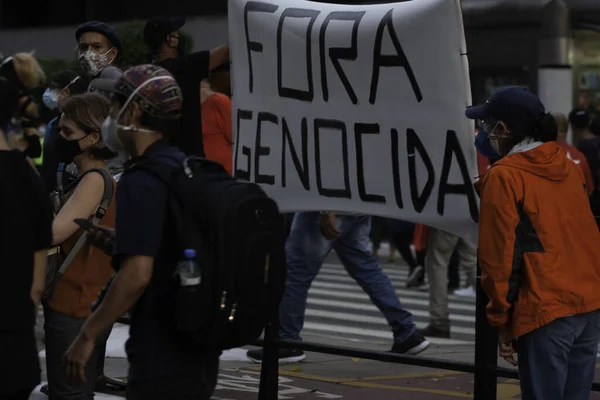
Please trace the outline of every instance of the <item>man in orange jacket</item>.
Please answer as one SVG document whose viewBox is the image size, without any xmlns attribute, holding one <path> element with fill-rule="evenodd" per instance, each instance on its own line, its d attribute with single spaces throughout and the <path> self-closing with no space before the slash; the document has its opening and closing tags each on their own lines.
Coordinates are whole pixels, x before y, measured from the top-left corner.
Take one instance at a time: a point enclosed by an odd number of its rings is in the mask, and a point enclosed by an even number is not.
<svg viewBox="0 0 600 400">
<path fill-rule="evenodd" d="M 555 142 L 557 134 L 556 122 L 536 96 L 522 87 L 509 87 L 496 92 L 485 104 L 467 109 L 466 117 L 479 120 L 489 134 L 490 143 L 503 158 L 493 165 L 483 179 L 481 193 L 479 256 L 482 272 L 482 287 L 490 299 L 487 309 L 489 322 L 500 331 L 500 356 L 516 365 L 513 353 L 517 353 L 523 399 L 589 399 L 596 366 L 596 356 L 600 337 L 600 234 L 591 212 L 581 170 Z"/>
</svg>

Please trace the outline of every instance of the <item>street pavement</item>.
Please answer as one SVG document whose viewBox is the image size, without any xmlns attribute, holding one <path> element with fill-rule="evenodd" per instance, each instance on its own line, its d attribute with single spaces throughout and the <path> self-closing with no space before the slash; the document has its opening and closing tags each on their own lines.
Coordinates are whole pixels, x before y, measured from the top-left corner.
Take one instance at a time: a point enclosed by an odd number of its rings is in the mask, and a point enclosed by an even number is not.
<svg viewBox="0 0 600 400">
<path fill-rule="evenodd" d="M 308 359 L 300 364 L 281 365 L 279 381 L 279 399 L 415 399 L 431 399 L 472 398 L 473 374 L 436 370 L 399 364 L 384 363 L 368 360 L 312 353 L 308 353 Z M 324 265 L 309 294 L 303 338 L 307 341 L 325 344 L 382 351 L 389 350 L 392 344 L 392 336 L 384 318 L 361 289 L 348 275 L 335 257 L 331 257 Z M 474 353 L 475 302 L 473 298 L 462 298 L 450 294 L 450 306 L 452 329 L 452 339 L 431 339 L 432 345 L 422 356 L 473 363 Z M 233 349 L 223 353 L 218 385 L 213 400 L 257 399 L 261 366 L 250 363 L 245 356 L 246 349 Z M 404 306 L 413 313 L 417 326 L 424 327 L 428 322 L 428 292 L 404 289 L 408 268 L 400 263 L 387 263 L 387 254 L 380 252 L 383 270 L 391 279 Z M 123 347 L 128 335 L 128 326 L 116 324 L 107 346 L 106 375 L 117 378 L 126 377 L 127 363 Z M 518 399 L 520 393 L 517 381 L 498 379 L 498 399 Z M 38 315 L 38 341 L 43 370 L 44 362 L 42 325 L 43 314 Z M 96 400 L 111 400 L 124 399 L 124 393 L 113 392 L 112 394 L 96 393 Z M 44 400 L 48 398 L 36 390 L 29 400 Z M 591 399 L 600 399 L 600 394 L 593 394 Z M 499 360 L 499 365 L 508 366 L 504 361 Z"/>
</svg>

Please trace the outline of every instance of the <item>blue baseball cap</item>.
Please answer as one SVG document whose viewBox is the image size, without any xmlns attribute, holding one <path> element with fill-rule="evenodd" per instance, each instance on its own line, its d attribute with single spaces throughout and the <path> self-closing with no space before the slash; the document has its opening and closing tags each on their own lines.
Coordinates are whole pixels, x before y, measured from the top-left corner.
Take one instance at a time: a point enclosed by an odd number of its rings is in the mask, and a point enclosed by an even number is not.
<svg viewBox="0 0 600 400">
<path fill-rule="evenodd" d="M 507 123 L 511 129 L 529 130 L 534 128 L 537 122 L 546 112 L 544 106 L 537 96 L 531 92 L 526 88 L 518 86 L 510 86 L 499 90 L 495 93 L 483 104 L 467 108 L 465 114 L 468 119 L 481 119 L 483 120 L 491 118 L 498 121 L 503 121 Z"/>
</svg>

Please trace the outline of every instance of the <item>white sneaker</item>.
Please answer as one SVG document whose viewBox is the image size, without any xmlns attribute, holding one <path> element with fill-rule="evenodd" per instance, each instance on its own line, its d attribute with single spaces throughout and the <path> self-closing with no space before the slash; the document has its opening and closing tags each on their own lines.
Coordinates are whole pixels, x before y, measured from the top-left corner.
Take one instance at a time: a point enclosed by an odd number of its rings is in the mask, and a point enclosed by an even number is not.
<svg viewBox="0 0 600 400">
<path fill-rule="evenodd" d="M 462 297 L 476 297 L 476 291 L 474 287 L 472 286 L 468 286 L 468 287 L 461 289 L 455 290 L 453 294 Z"/>
</svg>

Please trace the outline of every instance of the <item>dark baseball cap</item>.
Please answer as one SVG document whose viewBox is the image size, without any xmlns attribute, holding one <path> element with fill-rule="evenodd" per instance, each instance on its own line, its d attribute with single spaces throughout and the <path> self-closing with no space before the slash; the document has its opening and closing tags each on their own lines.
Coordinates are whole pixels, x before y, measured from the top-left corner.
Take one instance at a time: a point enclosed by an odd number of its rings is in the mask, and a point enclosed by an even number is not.
<svg viewBox="0 0 600 400">
<path fill-rule="evenodd" d="M 541 116 L 546 113 L 544 106 L 537 96 L 531 92 L 526 88 L 518 86 L 509 86 L 499 90 L 495 93 L 483 104 L 467 108 L 465 115 L 470 119 L 479 119 L 483 120 L 491 118 L 498 121 L 504 121 L 513 129 L 529 130 L 533 128 Z"/>
<path fill-rule="evenodd" d="M 580 108 L 574 108 L 569 114 L 569 122 L 574 128 L 579 129 L 583 129 L 587 128 L 590 122 L 590 116 L 587 110 Z"/>
<path fill-rule="evenodd" d="M 103 22 L 97 21 L 90 21 L 80 25 L 77 29 L 75 33 L 75 37 L 78 42 L 83 34 L 87 32 L 94 32 L 99 33 L 103 35 L 118 49 L 120 54 L 122 51 L 122 41 L 119 34 L 117 32 L 113 27 Z"/>
<path fill-rule="evenodd" d="M 143 34 L 144 40 L 148 47 L 153 48 L 165 42 L 167 35 L 183 27 L 186 21 L 184 17 L 159 17 L 148 21 L 145 25 Z"/>
</svg>

